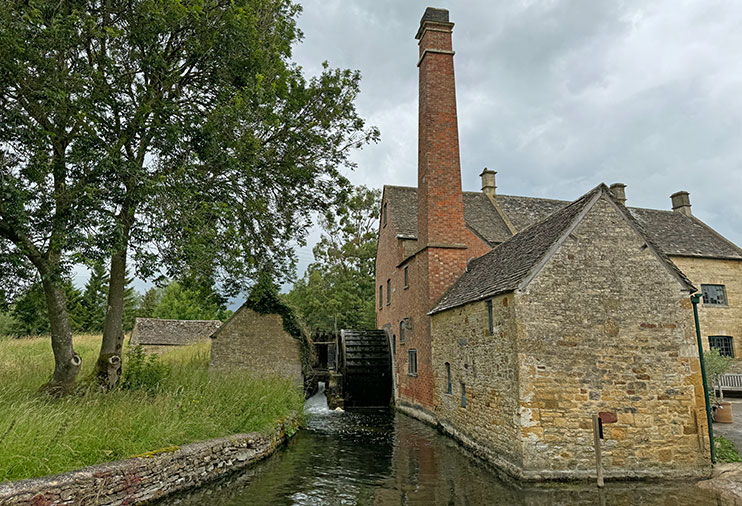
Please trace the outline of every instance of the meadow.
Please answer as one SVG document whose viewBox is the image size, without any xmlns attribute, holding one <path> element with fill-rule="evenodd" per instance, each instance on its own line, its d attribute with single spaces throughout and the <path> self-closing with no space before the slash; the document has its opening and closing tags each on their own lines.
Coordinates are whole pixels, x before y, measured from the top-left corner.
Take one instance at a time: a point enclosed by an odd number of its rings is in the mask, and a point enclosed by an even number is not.
<svg viewBox="0 0 742 506">
<path fill-rule="evenodd" d="M 107 393 L 83 384 L 74 395 L 58 399 L 39 393 L 39 389 L 52 374 L 53 361 L 50 342 L 48 338 L 0 339 L 0 482 L 49 475 L 107 461 L 117 460 L 187 443 L 238 433 L 269 431 L 280 421 L 301 410 L 304 397 L 291 382 L 273 378 L 254 378 L 243 372 L 215 375 L 208 372 L 210 342 L 181 347 L 154 357 L 125 353 L 124 371 L 130 371 L 122 387 Z M 83 358 L 82 381 L 90 374 L 100 345 L 100 335 L 75 336 L 75 350 Z"/>
</svg>

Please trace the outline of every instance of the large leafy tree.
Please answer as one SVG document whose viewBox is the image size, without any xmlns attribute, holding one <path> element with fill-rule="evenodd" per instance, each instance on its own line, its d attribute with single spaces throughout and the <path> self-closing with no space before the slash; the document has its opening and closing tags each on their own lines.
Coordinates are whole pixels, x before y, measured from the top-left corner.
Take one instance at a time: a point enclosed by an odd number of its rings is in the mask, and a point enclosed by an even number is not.
<svg viewBox="0 0 742 506">
<path fill-rule="evenodd" d="M 359 80 L 358 73 L 326 68 L 320 76 L 307 80 L 290 60 L 292 44 L 301 39 L 295 20 L 300 8 L 287 0 L 202 0 L 194 1 L 136 0 L 129 2 L 87 1 L 68 2 L 4 0 L 0 23 L 2 124 L 9 124 L 0 141 L 6 148 L 3 189 L 13 189 L 12 198 L 0 202 L 0 234 L 14 246 L 15 257 L 3 265 L 27 269 L 31 263 L 49 286 L 49 312 L 59 315 L 56 333 L 52 317 L 52 340 L 58 365 L 72 361 L 65 374 L 53 380 L 68 390 L 79 368 L 79 357 L 73 352 L 60 284 L 68 251 L 77 250 L 92 254 L 110 253 L 109 285 L 101 349 L 95 373 L 106 386 L 117 381 L 120 371 L 128 253 L 133 249 L 139 275 L 146 276 L 162 268 L 172 275 L 198 277 L 229 292 L 239 291 L 261 265 L 283 274 L 291 269 L 291 242 L 302 242 L 312 210 L 324 210 L 333 202 L 332 193 L 345 182 L 337 168 L 349 164 L 348 151 L 378 137 L 376 129 L 366 129 L 354 106 Z M 35 186 L 43 183 L 45 191 L 38 198 Z M 41 247 L 27 238 L 41 237 Z"/>
<path fill-rule="evenodd" d="M 313 250 L 315 260 L 307 269 L 303 277 L 297 281 L 287 298 L 299 311 L 305 322 L 313 329 L 328 331 L 345 328 L 370 329 L 375 328 L 374 295 L 374 268 L 377 249 L 377 232 L 380 192 L 362 186 L 354 189 L 335 212 L 327 212 L 322 221 L 323 235 Z"/>
</svg>

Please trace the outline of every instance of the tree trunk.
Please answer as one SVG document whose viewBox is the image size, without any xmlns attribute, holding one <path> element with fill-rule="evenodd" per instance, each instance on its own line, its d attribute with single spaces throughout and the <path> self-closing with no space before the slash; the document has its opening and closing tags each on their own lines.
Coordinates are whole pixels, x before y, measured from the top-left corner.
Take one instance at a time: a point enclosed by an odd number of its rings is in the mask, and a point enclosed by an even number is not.
<svg viewBox="0 0 742 506">
<path fill-rule="evenodd" d="M 80 356 L 74 351 L 71 328 L 66 306 L 66 297 L 63 288 L 60 283 L 52 280 L 47 276 L 42 276 L 42 282 L 45 293 L 51 329 L 51 340 L 55 363 L 54 373 L 48 383 L 44 385 L 41 389 L 55 395 L 66 395 L 73 391 L 82 361 Z"/>
<path fill-rule="evenodd" d="M 94 375 L 99 385 L 105 390 L 109 390 L 117 385 L 120 379 L 122 371 L 122 351 L 124 338 L 123 323 L 123 314 L 124 296 L 126 281 L 126 247 L 121 251 L 116 251 L 111 258 L 107 304 L 107 309 L 104 323 L 102 343 L 98 359 L 95 366 Z"/>
</svg>

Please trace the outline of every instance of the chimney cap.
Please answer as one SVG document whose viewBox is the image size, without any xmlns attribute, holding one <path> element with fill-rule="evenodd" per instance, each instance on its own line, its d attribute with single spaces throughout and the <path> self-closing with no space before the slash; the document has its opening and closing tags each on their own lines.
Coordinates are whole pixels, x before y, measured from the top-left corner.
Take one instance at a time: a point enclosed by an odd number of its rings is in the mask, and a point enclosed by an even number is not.
<svg viewBox="0 0 742 506">
<path fill-rule="evenodd" d="M 420 25 L 415 37 L 417 39 L 421 39 L 424 29 L 425 23 L 433 23 L 450 27 L 455 25 L 449 21 L 449 11 L 446 9 L 427 7 L 420 21 Z"/>
<path fill-rule="evenodd" d="M 480 176 L 487 174 L 497 174 L 497 172 L 492 170 L 485 167 Z"/>
</svg>

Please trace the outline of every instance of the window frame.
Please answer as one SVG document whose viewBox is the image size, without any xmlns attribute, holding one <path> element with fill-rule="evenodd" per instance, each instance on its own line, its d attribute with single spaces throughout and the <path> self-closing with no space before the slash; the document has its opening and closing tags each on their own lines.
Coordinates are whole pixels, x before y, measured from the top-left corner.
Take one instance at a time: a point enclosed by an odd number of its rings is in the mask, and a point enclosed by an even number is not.
<svg viewBox="0 0 742 506">
<path fill-rule="evenodd" d="M 408 376 L 416 377 L 418 376 L 417 357 L 417 349 L 408 349 Z M 414 365 L 414 372 L 413 369 L 413 363 Z"/>
<path fill-rule="evenodd" d="M 399 328 L 399 339 L 400 345 L 405 343 L 406 334 L 405 336 L 406 325 L 405 320 L 404 319 L 400 321 Z"/>
<path fill-rule="evenodd" d="M 391 303 L 391 279 L 389 278 L 386 283 L 387 292 L 386 299 L 386 304 L 388 307 Z"/>
<path fill-rule="evenodd" d="M 709 349 L 717 349 L 722 357 L 735 358 L 734 344 L 734 340 L 732 336 L 724 335 L 709 335 L 708 338 Z M 727 342 L 722 343 L 721 340 L 725 340 Z"/>
<path fill-rule="evenodd" d="M 494 322 L 493 303 L 493 299 L 487 299 L 486 304 L 488 315 L 488 329 L 489 335 L 494 335 Z"/>
<path fill-rule="evenodd" d="M 460 383 L 461 387 L 461 407 L 465 409 L 466 409 L 467 405 L 466 392 L 466 385 L 465 381 Z"/>
<path fill-rule="evenodd" d="M 446 394 L 451 395 L 452 395 L 452 385 L 451 364 L 448 362 L 446 362 L 445 365 L 447 381 L 446 390 Z"/>
<path fill-rule="evenodd" d="M 407 289 L 409 288 L 409 265 L 406 265 L 404 268 L 404 288 Z"/>
<path fill-rule="evenodd" d="M 705 308 L 705 306 L 714 307 L 728 307 L 728 300 L 726 292 L 725 284 L 719 284 L 705 283 L 701 285 L 701 289 L 703 304 Z M 719 303 L 707 301 L 706 292 L 705 287 L 713 287 L 720 290 L 723 297 L 723 302 Z"/>
<path fill-rule="evenodd" d="M 379 285 L 379 310 L 382 310 L 383 308 L 383 285 Z"/>
</svg>

